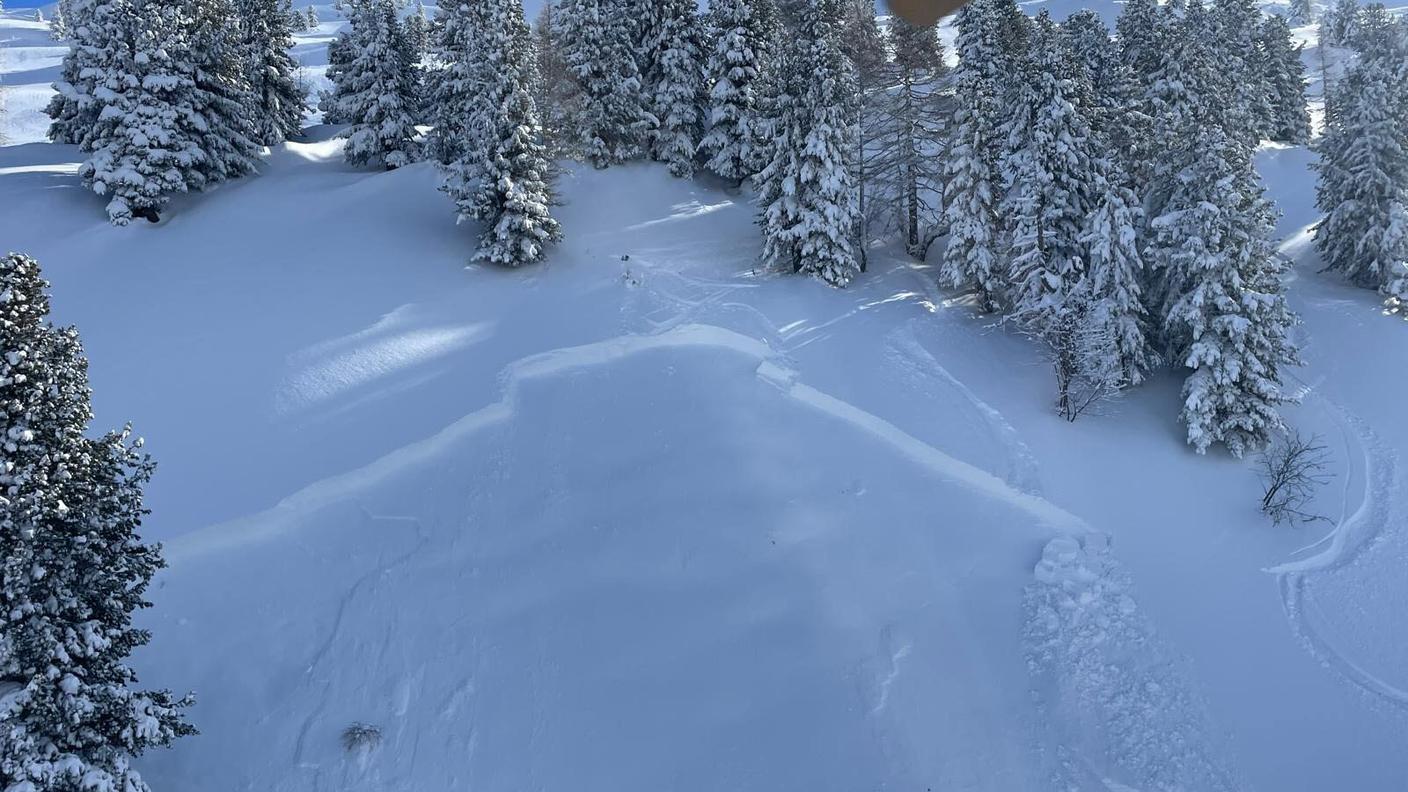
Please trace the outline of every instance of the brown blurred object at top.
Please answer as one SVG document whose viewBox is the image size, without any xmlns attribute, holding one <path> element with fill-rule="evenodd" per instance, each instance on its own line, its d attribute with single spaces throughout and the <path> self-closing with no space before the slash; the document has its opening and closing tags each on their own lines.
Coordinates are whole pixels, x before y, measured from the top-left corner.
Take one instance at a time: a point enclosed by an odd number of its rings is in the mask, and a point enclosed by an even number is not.
<svg viewBox="0 0 1408 792">
<path fill-rule="evenodd" d="M 894 13 L 916 27 L 925 27 L 935 24 L 939 19 L 956 11 L 964 5 L 964 0 L 887 0 L 887 4 Z"/>
</svg>

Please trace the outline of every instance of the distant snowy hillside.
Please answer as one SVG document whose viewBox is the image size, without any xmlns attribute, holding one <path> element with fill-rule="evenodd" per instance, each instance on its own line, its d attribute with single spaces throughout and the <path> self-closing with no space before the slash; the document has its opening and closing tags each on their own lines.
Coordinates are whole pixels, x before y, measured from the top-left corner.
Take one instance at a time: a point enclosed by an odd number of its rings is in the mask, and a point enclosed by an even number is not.
<svg viewBox="0 0 1408 792">
<path fill-rule="evenodd" d="M 640 163 L 599 171 L 569 165 L 561 183 L 565 240 L 543 263 L 517 270 L 465 265 L 478 229 L 458 225 L 429 163 L 379 173 L 346 166 L 334 128 L 321 126 L 265 155 L 260 174 L 174 199 L 160 224 L 108 225 L 100 198 L 79 186 L 75 147 L 42 143 L 41 105 L 61 52 L 10 11 L 0 22 L 12 144 L 0 148 L 0 247 L 35 255 L 52 283 L 55 319 L 79 327 L 89 356 L 99 428 L 132 421 L 159 462 L 144 535 L 163 542 L 169 562 L 141 619 L 155 639 L 134 658 L 143 684 L 196 691 L 195 736 L 139 759 L 154 792 L 258 792 L 952 790 L 1391 792 L 1408 787 L 1408 507 L 1401 372 L 1408 371 L 1408 324 L 1380 314 L 1377 295 L 1322 275 L 1307 231 L 1315 221 L 1313 157 L 1304 147 L 1262 146 L 1256 164 L 1280 211 L 1279 248 L 1297 264 L 1288 289 L 1304 358 L 1288 423 L 1328 444 L 1334 479 L 1310 506 L 1328 520 L 1273 528 L 1259 512 L 1254 461 L 1189 451 L 1177 420 L 1180 381 L 1168 372 L 1073 426 L 1052 412 L 1050 364 L 1038 348 L 934 285 L 936 267 L 881 248 L 848 290 L 757 269 L 760 241 L 751 195 Z M 315 72 L 335 23 L 330 12 L 297 54 Z M 341 736 L 353 724 L 373 726 L 380 738 L 346 750 Z"/>
</svg>

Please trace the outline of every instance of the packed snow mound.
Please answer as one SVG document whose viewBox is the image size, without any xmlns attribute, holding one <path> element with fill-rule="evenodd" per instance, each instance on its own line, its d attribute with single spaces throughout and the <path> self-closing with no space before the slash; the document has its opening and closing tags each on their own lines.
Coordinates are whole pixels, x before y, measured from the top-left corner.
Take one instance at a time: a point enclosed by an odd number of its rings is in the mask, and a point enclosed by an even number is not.
<svg viewBox="0 0 1408 792">
<path fill-rule="evenodd" d="M 1187 671 L 1172 658 L 1135 601 L 1129 576 L 1110 551 L 1110 536 L 1090 532 L 1082 537 L 1062 536 L 1048 542 L 1035 569 L 1036 582 L 1027 591 L 1027 651 L 1039 698 L 1052 715 L 1060 775 L 1077 789 L 1095 780 L 1114 789 L 1231 791 L 1246 788 L 1234 774 L 1223 749 L 1227 737 L 1216 733 L 1195 688 L 1189 685 Z"/>
</svg>

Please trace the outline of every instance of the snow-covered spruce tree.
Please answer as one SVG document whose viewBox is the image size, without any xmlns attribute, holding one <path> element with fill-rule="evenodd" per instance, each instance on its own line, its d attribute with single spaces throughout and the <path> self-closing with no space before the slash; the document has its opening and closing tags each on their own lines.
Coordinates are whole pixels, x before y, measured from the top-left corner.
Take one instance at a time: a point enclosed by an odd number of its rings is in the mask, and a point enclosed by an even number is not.
<svg viewBox="0 0 1408 792">
<path fill-rule="evenodd" d="M 634 6 L 627 0 L 561 0 L 556 10 L 555 21 L 563 59 L 574 82 L 574 89 L 564 108 L 564 123 L 577 139 L 572 149 L 595 167 L 604 168 L 639 156 L 656 119 L 650 114 L 632 47 L 634 24 L 628 12 Z"/>
<path fill-rule="evenodd" d="M 1272 92 L 1267 80 L 1270 69 L 1262 62 L 1264 53 L 1259 46 L 1264 17 L 1255 0 L 1217 0 L 1214 13 L 1215 23 L 1213 27 L 1220 70 L 1231 88 L 1225 122 L 1228 135 L 1253 148 L 1269 136 L 1273 120 Z"/>
<path fill-rule="evenodd" d="M 201 115 L 205 128 L 200 143 L 206 154 L 201 172 L 207 185 L 253 172 L 257 164 L 255 158 L 259 147 L 249 109 L 255 103 L 248 69 L 248 58 L 240 34 L 240 18 L 232 0 L 182 0 L 184 12 L 181 16 L 185 32 L 183 38 L 188 44 L 179 63 L 188 69 L 195 88 L 192 106 Z"/>
<path fill-rule="evenodd" d="M 287 0 L 239 0 L 239 13 L 252 102 L 250 108 L 255 140 L 263 145 L 272 146 L 299 135 L 307 98 L 297 79 L 297 65 L 290 53 L 293 41 L 290 25 L 295 15 Z"/>
<path fill-rule="evenodd" d="M 393 0 L 356 0 L 347 4 L 352 31 L 345 44 L 352 50 L 348 62 L 338 75 L 335 96 L 335 115 L 350 125 L 340 135 L 348 140 L 343 152 L 346 161 L 353 165 L 376 164 L 392 169 L 409 164 L 417 158 L 419 151 L 413 114 L 417 106 L 414 64 L 408 60 L 409 52 Z"/>
<path fill-rule="evenodd" d="M 1122 58 L 1135 77 L 1146 87 L 1152 84 L 1152 77 L 1159 66 L 1171 32 L 1169 28 L 1170 17 L 1161 12 L 1157 0 L 1129 0 L 1124 6 L 1116 22 L 1116 34 Z"/>
<path fill-rule="evenodd" d="M 430 42 L 431 24 L 422 0 L 416 0 L 414 9 L 406 18 L 404 22 L 405 43 L 416 56 L 413 60 L 418 60 L 420 55 L 426 52 Z"/>
<path fill-rule="evenodd" d="M 549 244 L 560 238 L 560 228 L 549 212 L 550 190 L 547 181 L 549 167 L 542 142 L 542 132 L 530 90 L 535 64 L 530 31 L 525 21 L 520 0 L 476 0 L 479 19 L 474 83 L 481 87 L 465 106 L 469 114 L 462 124 L 468 133 L 468 144 L 461 156 L 447 167 L 443 189 L 456 204 L 460 220 L 477 220 L 486 224 L 475 259 L 515 267 L 539 260 Z"/>
<path fill-rule="evenodd" d="M 1219 68 L 1211 30 L 1213 21 L 1199 0 L 1191 0 L 1183 17 L 1171 32 L 1142 100 L 1142 105 L 1150 118 L 1152 140 L 1157 144 L 1148 157 L 1147 175 L 1141 195 L 1147 218 L 1151 220 L 1161 214 L 1177 184 L 1177 176 L 1197 154 L 1193 147 L 1197 131 L 1203 125 L 1216 124 L 1226 129 L 1225 103 L 1230 94 Z M 1146 296 L 1159 298 L 1156 289 Z"/>
<path fill-rule="evenodd" d="M 1073 55 L 1080 72 L 1078 79 L 1088 86 L 1089 99 L 1083 108 L 1096 141 L 1095 150 L 1118 167 L 1120 173 L 1133 185 L 1141 185 L 1147 177 L 1147 165 L 1158 142 L 1150 140 L 1151 119 L 1144 111 L 1140 85 L 1098 14 L 1085 10 L 1071 15 L 1061 26 L 1061 33 Z"/>
<path fill-rule="evenodd" d="M 938 276 L 941 283 L 950 288 L 974 288 L 983 311 L 997 311 L 1006 292 L 1006 274 L 1000 267 L 1001 227 L 997 212 L 1001 188 L 997 162 L 1000 90 L 991 69 L 1000 62 L 998 21 L 991 0 L 976 0 L 959 11 L 957 47 L 960 60 L 956 70 L 956 107 L 950 130 L 949 150 L 945 165 L 944 222 L 950 233 Z"/>
<path fill-rule="evenodd" d="M 741 181 L 753 175 L 758 159 L 752 150 L 756 141 L 750 125 L 754 122 L 758 107 L 761 69 L 759 51 L 763 35 L 750 3 L 745 0 L 717 0 L 711 3 L 708 20 L 709 38 L 713 45 L 705 64 L 706 84 L 710 85 L 707 114 L 708 129 L 700 142 L 699 153 L 706 161 L 707 169 L 725 179 Z"/>
<path fill-rule="evenodd" d="M 317 29 L 321 24 L 314 6 L 310 5 L 306 8 L 305 15 L 305 30 L 312 31 Z"/>
<path fill-rule="evenodd" d="M 1408 125 L 1404 121 L 1408 106 L 1395 59 L 1388 52 L 1362 59 L 1341 82 L 1335 116 L 1317 145 L 1320 154 L 1317 205 L 1325 215 L 1315 227 L 1316 244 L 1326 269 L 1337 272 L 1356 285 L 1389 291 L 1408 255 Z"/>
<path fill-rule="evenodd" d="M 75 330 L 48 325 L 46 286 L 33 259 L 12 253 L 0 263 L 0 393 L 0 432 L 5 452 L 0 474 L 0 735 L 0 787 L 13 792 L 84 790 L 147 791 L 147 786 L 131 766 L 132 757 L 195 731 L 181 716 L 190 699 L 175 700 L 168 691 L 137 691 L 127 655 L 150 639 L 148 632 L 132 627 L 132 612 L 149 604 L 142 598 L 153 574 L 164 565 L 158 546 L 143 544 L 136 532 L 145 513 L 141 494 L 153 466 L 126 429 L 97 439 L 85 436 L 91 417 L 85 358 Z"/>
<path fill-rule="evenodd" d="M 1288 6 L 1286 19 L 1290 24 L 1298 26 L 1310 24 L 1314 19 L 1314 10 L 1312 0 L 1291 0 Z"/>
<path fill-rule="evenodd" d="M 350 119 L 344 115 L 340 106 L 339 97 L 345 83 L 347 66 L 351 63 L 356 46 L 353 41 L 354 31 L 349 30 L 341 33 L 329 42 L 327 52 L 328 64 L 325 75 L 331 85 L 330 89 L 320 92 L 318 99 L 318 108 L 322 114 L 322 119 L 324 124 L 339 125 L 349 123 Z"/>
<path fill-rule="evenodd" d="M 1265 82 L 1269 91 L 1271 112 L 1267 135 L 1273 141 L 1295 144 L 1308 143 L 1310 135 L 1310 120 L 1306 102 L 1304 68 L 1301 59 L 1302 45 L 1293 45 L 1290 28 L 1282 17 L 1270 14 L 1260 29 L 1259 46 L 1262 54 L 1261 63 L 1265 71 Z"/>
<path fill-rule="evenodd" d="M 940 95 L 940 82 L 946 75 L 942 46 L 934 26 L 916 27 L 899 18 L 891 20 L 890 33 L 894 52 L 893 69 L 896 85 L 885 94 L 879 108 L 884 122 L 875 146 L 880 153 L 874 164 L 875 178 L 898 202 L 898 225 L 908 253 L 921 258 L 934 236 L 943 181 L 944 159 L 942 155 L 946 112 L 951 116 L 953 109 L 945 106 Z"/>
<path fill-rule="evenodd" d="M 1281 369 L 1299 362 L 1288 332 L 1296 320 L 1285 304 L 1281 282 L 1284 265 L 1270 241 L 1274 212 L 1264 198 L 1245 146 L 1229 139 L 1219 124 L 1205 124 L 1197 132 L 1193 146 L 1199 153 L 1178 176 L 1178 185 L 1164 213 L 1152 222 L 1157 237 L 1153 252 L 1169 277 L 1163 322 L 1171 359 L 1192 371 L 1183 388 L 1184 406 L 1181 414 L 1190 444 L 1201 453 L 1215 443 L 1223 443 L 1235 457 L 1262 446 L 1283 426 L 1276 407 L 1289 400 L 1281 390 Z"/>
<path fill-rule="evenodd" d="M 1006 194 L 1000 207 L 1007 229 L 1011 259 L 1009 266 L 1010 297 L 1009 316 L 1040 336 L 1050 327 L 1063 302 L 1084 277 L 1085 263 L 1081 235 L 1083 223 L 1093 208 L 1095 163 L 1090 127 L 1079 102 L 1074 59 L 1066 49 L 1053 22 L 1043 13 L 1036 20 L 1030 61 L 1024 65 L 1021 88 L 1012 95 L 1013 115 L 1007 130 L 1006 158 L 1002 165 Z"/>
<path fill-rule="evenodd" d="M 694 174 L 695 156 L 702 130 L 701 108 L 704 102 L 702 40 L 695 0 L 651 0 L 652 13 L 645 17 L 641 33 L 643 76 L 647 108 L 658 122 L 647 131 L 646 146 L 651 158 L 668 164 L 671 174 L 686 178 Z"/>
<path fill-rule="evenodd" d="M 1360 7 L 1358 0 L 1337 0 L 1322 14 L 1320 28 L 1320 40 L 1326 44 L 1343 47 L 1351 45 L 1355 36 Z"/>
<path fill-rule="evenodd" d="M 46 133 L 50 140 L 57 143 L 82 144 L 84 138 L 92 129 L 98 110 L 92 95 L 94 80 L 99 64 L 107 60 L 106 49 L 110 42 L 103 28 L 87 25 L 87 21 L 110 0 L 72 0 L 68 11 L 64 15 L 68 29 L 67 41 L 69 48 L 61 64 L 59 78 L 52 84 L 55 91 L 44 111 L 52 121 Z"/>
<path fill-rule="evenodd" d="M 806 12 L 801 30 L 781 62 L 783 94 L 793 99 L 778 108 L 783 112 L 773 120 L 776 140 L 770 161 L 757 176 L 760 222 L 764 238 L 763 260 L 770 265 L 811 274 L 838 288 L 849 283 L 858 272 L 858 262 L 852 241 L 857 211 L 852 163 L 856 100 L 853 70 L 839 43 L 838 0 L 817 0 Z"/>
<path fill-rule="evenodd" d="M 82 130 L 80 144 L 90 157 L 78 167 L 84 186 L 109 199 L 106 211 L 114 224 L 125 225 L 135 216 L 154 220 L 172 193 L 201 188 L 208 182 L 209 154 L 203 143 L 209 129 L 197 106 L 197 90 L 189 63 L 178 62 L 185 54 L 181 8 L 152 0 L 107 0 L 93 7 L 84 22 L 85 74 L 92 78 L 91 88 L 81 95 L 85 114 L 92 114 L 92 127 Z M 101 49 L 86 42 L 106 41 Z"/>
<path fill-rule="evenodd" d="M 481 89 L 478 82 L 482 77 L 480 48 L 484 39 L 483 25 L 485 6 L 480 0 L 444 0 L 439 7 L 435 40 L 432 46 L 435 64 L 434 78 L 428 87 L 433 128 L 428 141 L 430 155 L 444 166 L 460 159 L 468 145 L 466 124 Z"/>
<path fill-rule="evenodd" d="M 56 41 L 63 41 L 67 39 L 69 35 L 69 30 L 67 18 L 67 14 L 65 8 L 68 4 L 66 0 L 57 5 L 54 15 L 49 22 L 49 26 L 52 38 Z"/>
<path fill-rule="evenodd" d="M 1083 319 L 1103 342 L 1097 353 L 1107 359 L 1095 369 L 1114 374 L 1105 378 L 1108 383 L 1120 387 L 1138 385 L 1159 359 L 1151 347 L 1146 331 L 1148 318 L 1142 299 L 1142 283 L 1145 276 L 1139 241 L 1144 225 L 1138 198 L 1106 160 L 1096 171 L 1094 209 L 1087 220 L 1081 238 L 1086 264 L 1084 281 L 1080 287 L 1088 307 Z"/>
</svg>

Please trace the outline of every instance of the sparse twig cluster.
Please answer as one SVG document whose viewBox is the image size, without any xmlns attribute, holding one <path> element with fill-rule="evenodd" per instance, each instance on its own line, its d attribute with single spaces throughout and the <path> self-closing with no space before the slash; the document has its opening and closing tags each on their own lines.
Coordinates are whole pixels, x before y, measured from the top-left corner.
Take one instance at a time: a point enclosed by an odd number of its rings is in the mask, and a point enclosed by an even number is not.
<svg viewBox="0 0 1408 792">
<path fill-rule="evenodd" d="M 1330 480 L 1328 451 L 1316 435 L 1307 437 L 1297 431 L 1283 436 L 1262 453 L 1259 459 L 1259 474 L 1264 487 L 1261 509 L 1275 524 L 1329 520 L 1308 510 L 1317 490 Z"/>
</svg>

